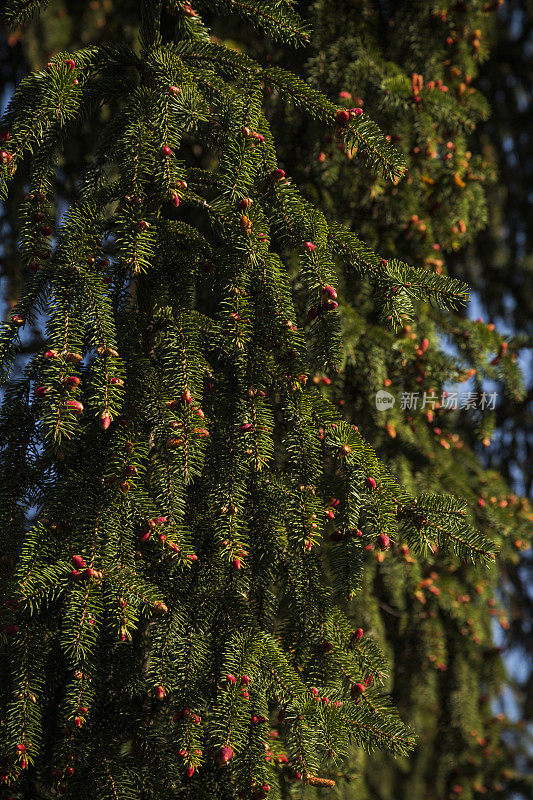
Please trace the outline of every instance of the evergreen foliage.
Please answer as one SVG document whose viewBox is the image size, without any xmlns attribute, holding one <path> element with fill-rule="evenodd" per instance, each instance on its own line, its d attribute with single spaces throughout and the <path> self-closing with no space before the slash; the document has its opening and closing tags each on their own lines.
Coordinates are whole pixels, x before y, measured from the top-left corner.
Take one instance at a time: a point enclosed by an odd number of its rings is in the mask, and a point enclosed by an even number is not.
<svg viewBox="0 0 533 800">
<path fill-rule="evenodd" d="M 499 664 L 483 602 L 492 597 L 496 571 L 478 567 L 494 558 L 483 528 L 506 554 L 519 525 L 526 534 L 527 509 L 512 519 L 488 501 L 481 511 L 477 493 L 508 491 L 498 478 L 483 472 L 472 453 L 451 431 L 443 436 L 434 473 L 435 426 L 427 413 L 410 420 L 398 409 L 381 419 L 368 400 L 386 380 L 430 378 L 429 390 L 465 374 L 469 363 L 507 381 L 510 391 L 520 396 L 520 376 L 510 355 L 491 366 L 486 350 L 499 351 L 504 340 L 494 331 L 432 309 L 456 310 L 468 299 L 465 284 L 430 269 L 418 253 L 407 252 L 364 222 L 354 235 L 339 187 L 354 193 L 346 177 L 331 176 L 332 195 L 312 190 L 305 175 L 290 180 L 278 164 L 277 150 L 292 169 L 287 120 L 311 119 L 361 165 L 349 174 L 376 187 L 376 198 L 394 198 L 384 219 L 398 233 L 397 218 L 421 201 L 411 179 L 398 183 L 410 158 L 389 143 L 372 118 L 331 102 L 341 87 L 324 86 L 214 40 L 198 12 L 229 28 L 235 13 L 284 44 L 305 44 L 310 33 L 289 2 L 226 2 L 168 3 L 160 29 L 160 4 L 146 0 L 130 24 L 140 24 L 138 46 L 103 44 L 54 55 L 49 66 L 22 81 L 4 118 L 3 171 L 6 191 L 21 169 L 29 175 L 26 198 L 20 209 L 20 252 L 29 270 L 25 291 L 2 333 L 3 399 L 0 503 L 6 535 L 6 596 L 0 721 L 6 798 L 59 792 L 67 797 L 307 797 L 334 784 L 347 799 L 352 785 L 336 765 L 356 747 L 369 751 L 405 756 L 415 743 L 385 695 L 416 662 L 408 720 L 422 737 L 435 734 L 420 705 L 441 690 L 457 716 L 436 720 L 450 731 L 435 779 L 449 787 L 451 753 L 461 752 L 468 729 L 492 716 L 478 709 L 476 679 L 497 689 Z M 87 153 L 76 196 L 64 212 L 53 190 L 63 148 L 104 107 L 109 115 Z M 13 376 L 23 327 L 47 317 L 46 340 L 19 380 Z M 481 97 L 460 109 L 446 98 L 427 111 L 442 126 L 469 124 L 486 111 Z M 370 628 L 390 660 L 392 643 L 380 610 L 384 598 L 403 614 L 391 680 Z M 396 125 L 411 90 L 398 69 L 385 86 Z M 438 350 L 437 331 L 454 335 L 461 346 L 461 362 Z M 23 22 L 39 4 L 7 2 L 6 22 Z M 474 623 L 461 598 L 473 585 L 480 586 Z M 460 213 L 482 208 L 483 197 L 474 186 Z M 448 686 L 439 683 L 440 666 L 449 661 Z M 359 67 L 373 80 L 368 52 Z"/>
<path fill-rule="evenodd" d="M 409 762 L 396 762 L 379 753 L 369 759 L 355 752 L 339 786 L 339 797 L 428 798 L 483 795 L 503 797 L 512 791 L 528 797 L 531 786 L 526 778 L 529 746 L 522 723 L 516 727 L 492 705 L 508 682 L 493 637 L 491 617 L 498 616 L 505 630 L 510 624 L 494 597 L 509 603 L 513 616 L 517 594 L 508 577 L 516 586 L 521 554 L 531 534 L 531 511 L 493 471 L 480 468 L 480 449 L 489 447 L 489 458 L 499 464 L 497 425 L 520 406 L 523 390 L 516 352 L 528 342 L 524 335 L 501 336 L 492 324 L 464 319 L 463 313 L 444 317 L 417 303 L 414 324 L 404 325 L 400 339 L 386 338 L 374 315 L 379 300 L 360 277 L 349 274 L 342 309 L 346 361 L 343 375 L 332 382 L 318 374 L 313 380 L 369 437 L 381 458 L 412 492 L 445 489 L 454 496 L 466 498 L 480 526 L 497 540 L 504 581 L 497 590 L 494 574 L 460 569 L 438 554 L 432 565 L 417 564 L 409 550 L 404 553 L 404 566 L 380 552 L 366 554 L 363 586 L 352 609 L 353 619 L 372 631 L 394 665 L 390 689 L 404 719 L 423 735 Z M 280 155 L 306 167 L 296 174 L 305 194 L 368 243 L 381 246 L 389 264 L 396 258 L 425 265 L 428 275 L 444 275 L 447 261 L 454 268 L 453 254 L 471 240 L 486 220 L 484 187 L 494 179 L 494 169 L 471 134 L 474 123 L 487 115 L 486 103 L 472 87 L 479 63 L 487 54 L 486 40 L 494 30 L 493 11 L 483 4 L 440 3 L 438 12 L 429 5 L 389 3 L 386 18 L 375 9 L 341 2 L 333 15 L 328 2 L 307 4 L 315 31 L 315 52 L 303 72 L 315 87 L 369 113 L 402 149 L 408 165 L 407 177 L 391 191 L 381 179 L 357 168 L 344 148 L 328 135 L 304 136 L 304 118 L 289 114 L 274 101 L 274 118 L 284 136 Z M 502 397 L 496 411 L 450 413 L 444 392 L 453 383 L 471 381 L 460 391 L 478 398 L 489 390 L 487 380 L 498 380 Z M 397 398 L 396 406 L 376 412 L 373 397 L 383 387 Z M 402 408 L 399 399 L 418 394 L 418 406 Z M 443 338 L 453 344 L 459 360 L 440 347 Z M 476 277 L 483 292 L 483 272 Z M 422 407 L 424 396 L 435 398 Z"/>
</svg>

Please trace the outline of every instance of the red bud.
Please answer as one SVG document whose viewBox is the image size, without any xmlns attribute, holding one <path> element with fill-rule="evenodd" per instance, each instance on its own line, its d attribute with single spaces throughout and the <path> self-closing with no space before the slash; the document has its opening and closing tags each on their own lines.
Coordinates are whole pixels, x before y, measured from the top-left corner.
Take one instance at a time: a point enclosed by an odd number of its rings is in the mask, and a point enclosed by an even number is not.
<svg viewBox="0 0 533 800">
<path fill-rule="evenodd" d="M 98 422 L 100 428 L 105 431 L 109 428 L 111 423 L 111 419 L 109 413 L 106 411 L 100 415 Z"/>
<path fill-rule="evenodd" d="M 321 287 L 320 293 L 323 299 L 336 300 L 338 296 L 336 291 L 331 285 L 325 285 Z"/>
<path fill-rule="evenodd" d="M 226 764 L 233 758 L 234 752 L 231 747 L 226 745 L 220 748 L 217 754 L 217 761 L 221 764 Z"/>
<path fill-rule="evenodd" d="M 347 124 L 350 118 L 350 115 L 348 111 L 344 109 L 342 109 L 337 112 L 336 118 L 336 122 L 340 125 L 344 125 L 343 126 Z"/>
<path fill-rule="evenodd" d="M 67 400 L 66 405 L 66 410 L 76 414 L 80 414 L 83 410 L 83 406 L 81 402 L 74 400 Z"/>
<path fill-rule="evenodd" d="M 378 537 L 377 542 L 379 547 L 384 550 L 388 548 L 390 544 L 390 539 L 388 535 L 386 534 L 380 534 Z"/>
</svg>

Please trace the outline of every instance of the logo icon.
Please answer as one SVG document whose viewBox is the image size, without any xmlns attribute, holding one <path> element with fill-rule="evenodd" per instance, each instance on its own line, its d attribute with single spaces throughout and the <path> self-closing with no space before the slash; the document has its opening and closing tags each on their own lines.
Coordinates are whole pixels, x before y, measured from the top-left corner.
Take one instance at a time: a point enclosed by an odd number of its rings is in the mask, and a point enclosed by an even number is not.
<svg viewBox="0 0 533 800">
<path fill-rule="evenodd" d="M 393 407 L 395 403 L 395 397 L 390 393 L 384 390 L 379 390 L 376 394 L 375 400 L 376 404 L 377 411 L 383 411 Z"/>
</svg>

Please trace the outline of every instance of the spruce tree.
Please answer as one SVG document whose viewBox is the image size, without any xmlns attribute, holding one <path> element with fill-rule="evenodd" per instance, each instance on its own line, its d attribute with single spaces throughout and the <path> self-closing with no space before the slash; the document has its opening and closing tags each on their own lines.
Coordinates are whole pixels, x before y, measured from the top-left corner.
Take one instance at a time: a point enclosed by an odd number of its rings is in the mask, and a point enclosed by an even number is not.
<svg viewBox="0 0 533 800">
<path fill-rule="evenodd" d="M 403 716 L 421 735 L 415 754 L 406 762 L 396 762 L 378 753 L 365 764 L 359 755 L 353 760 L 344 796 L 425 798 L 490 791 L 491 796 L 506 796 L 509 791 L 529 793 L 531 786 L 525 777 L 528 745 L 523 723 L 513 724 L 492 705 L 509 684 L 490 623 L 496 614 L 507 631 L 509 612 L 520 625 L 516 612 L 517 594 L 508 577 L 520 575 L 521 554 L 531 536 L 531 509 L 492 470 L 482 469 L 487 445 L 491 463 L 499 463 L 499 427 L 516 408 L 519 415 L 523 391 L 515 360 L 525 336 L 497 334 L 493 322 L 471 321 L 461 316 L 445 318 L 417 305 L 417 326 L 406 326 L 400 343 L 384 340 L 374 315 L 375 300 L 362 279 L 342 293 L 347 357 L 342 379 L 320 381 L 322 388 L 371 438 L 378 453 L 407 486 L 422 490 L 443 488 L 468 499 L 480 522 L 497 539 L 504 582 L 498 587 L 496 574 L 460 569 L 439 557 L 419 574 L 408 553 L 404 570 L 378 552 L 367 557 L 364 589 L 355 602 L 354 617 L 373 630 L 395 665 L 391 690 Z M 495 179 L 485 140 L 471 135 L 476 122 L 486 119 L 490 110 L 473 82 L 496 29 L 495 5 L 440 3 L 438 11 L 427 5 L 398 3 L 372 7 L 340 2 L 335 15 L 327 2 L 314 2 L 308 8 L 315 30 L 315 51 L 302 75 L 348 107 L 355 103 L 368 111 L 401 147 L 408 165 L 407 177 L 390 193 L 381 179 L 355 166 L 343 147 L 329 136 L 304 137 L 305 120 L 279 106 L 276 116 L 284 133 L 282 157 L 297 150 L 298 177 L 307 196 L 319 201 L 332 217 L 343 220 L 370 242 L 386 247 L 385 256 L 400 256 L 441 275 L 447 266 L 458 275 L 456 252 L 472 240 L 486 221 L 486 188 Z M 488 379 L 501 382 L 501 401 L 496 413 L 451 414 L 440 401 L 449 383 L 470 378 L 463 394 L 487 392 Z M 440 402 L 406 411 L 375 412 L 374 395 L 384 387 L 399 399 L 403 390 L 431 393 L 432 387 Z M 484 260 L 475 262 L 478 290 L 492 280 L 490 259 L 483 274 Z M 453 341 L 461 360 L 451 363 L 449 348 L 441 349 L 442 334 Z M 517 285 L 525 276 L 519 271 L 513 280 Z M 415 345 L 424 336 L 425 348 Z"/>
<path fill-rule="evenodd" d="M 490 558 L 490 545 L 469 524 L 465 503 L 451 495 L 414 497 L 419 487 L 400 469 L 392 473 L 353 425 L 317 389 L 309 375 L 335 376 L 342 365 L 341 327 L 348 301 L 342 273 L 356 271 L 372 289 L 373 333 L 392 347 L 397 333 L 425 299 L 452 309 L 467 298 L 461 283 L 380 256 L 303 196 L 277 163 L 276 151 L 284 142 L 268 119 L 264 88 L 301 110 L 380 176 L 398 181 L 406 164 L 362 110 L 334 104 L 305 81 L 213 41 L 198 12 L 186 4 L 144 3 L 140 21 L 130 4 L 115 5 L 125 24 L 140 25 L 139 44 L 106 45 L 55 55 L 47 67 L 23 80 L 6 115 L 2 156 L 6 185 L 27 169 L 27 197 L 21 207 L 21 251 L 28 268 L 27 287 L 3 334 L 6 389 L 2 413 L 1 507 L 8 536 L 4 559 L 6 598 L 2 671 L 2 763 L 8 796 L 47 796 L 56 791 L 71 797 L 279 797 L 332 786 L 348 742 L 404 755 L 413 743 L 384 696 L 385 662 L 372 640 L 347 613 L 345 599 L 373 580 L 367 552 L 377 564 L 430 563 L 438 546 L 475 561 Z M 309 34 L 289 3 L 201 2 L 197 8 L 229 29 L 234 11 L 284 45 L 305 44 Z M 58 206 L 54 188 L 58 157 L 91 119 L 101 123 L 68 211 Z M 21 346 L 20 331 L 44 314 L 48 341 L 17 381 L 9 372 Z M 9 23 L 23 21 L 37 4 L 13 2 L 5 13 Z M 371 445 L 383 445 L 369 425 Z"/>
</svg>

